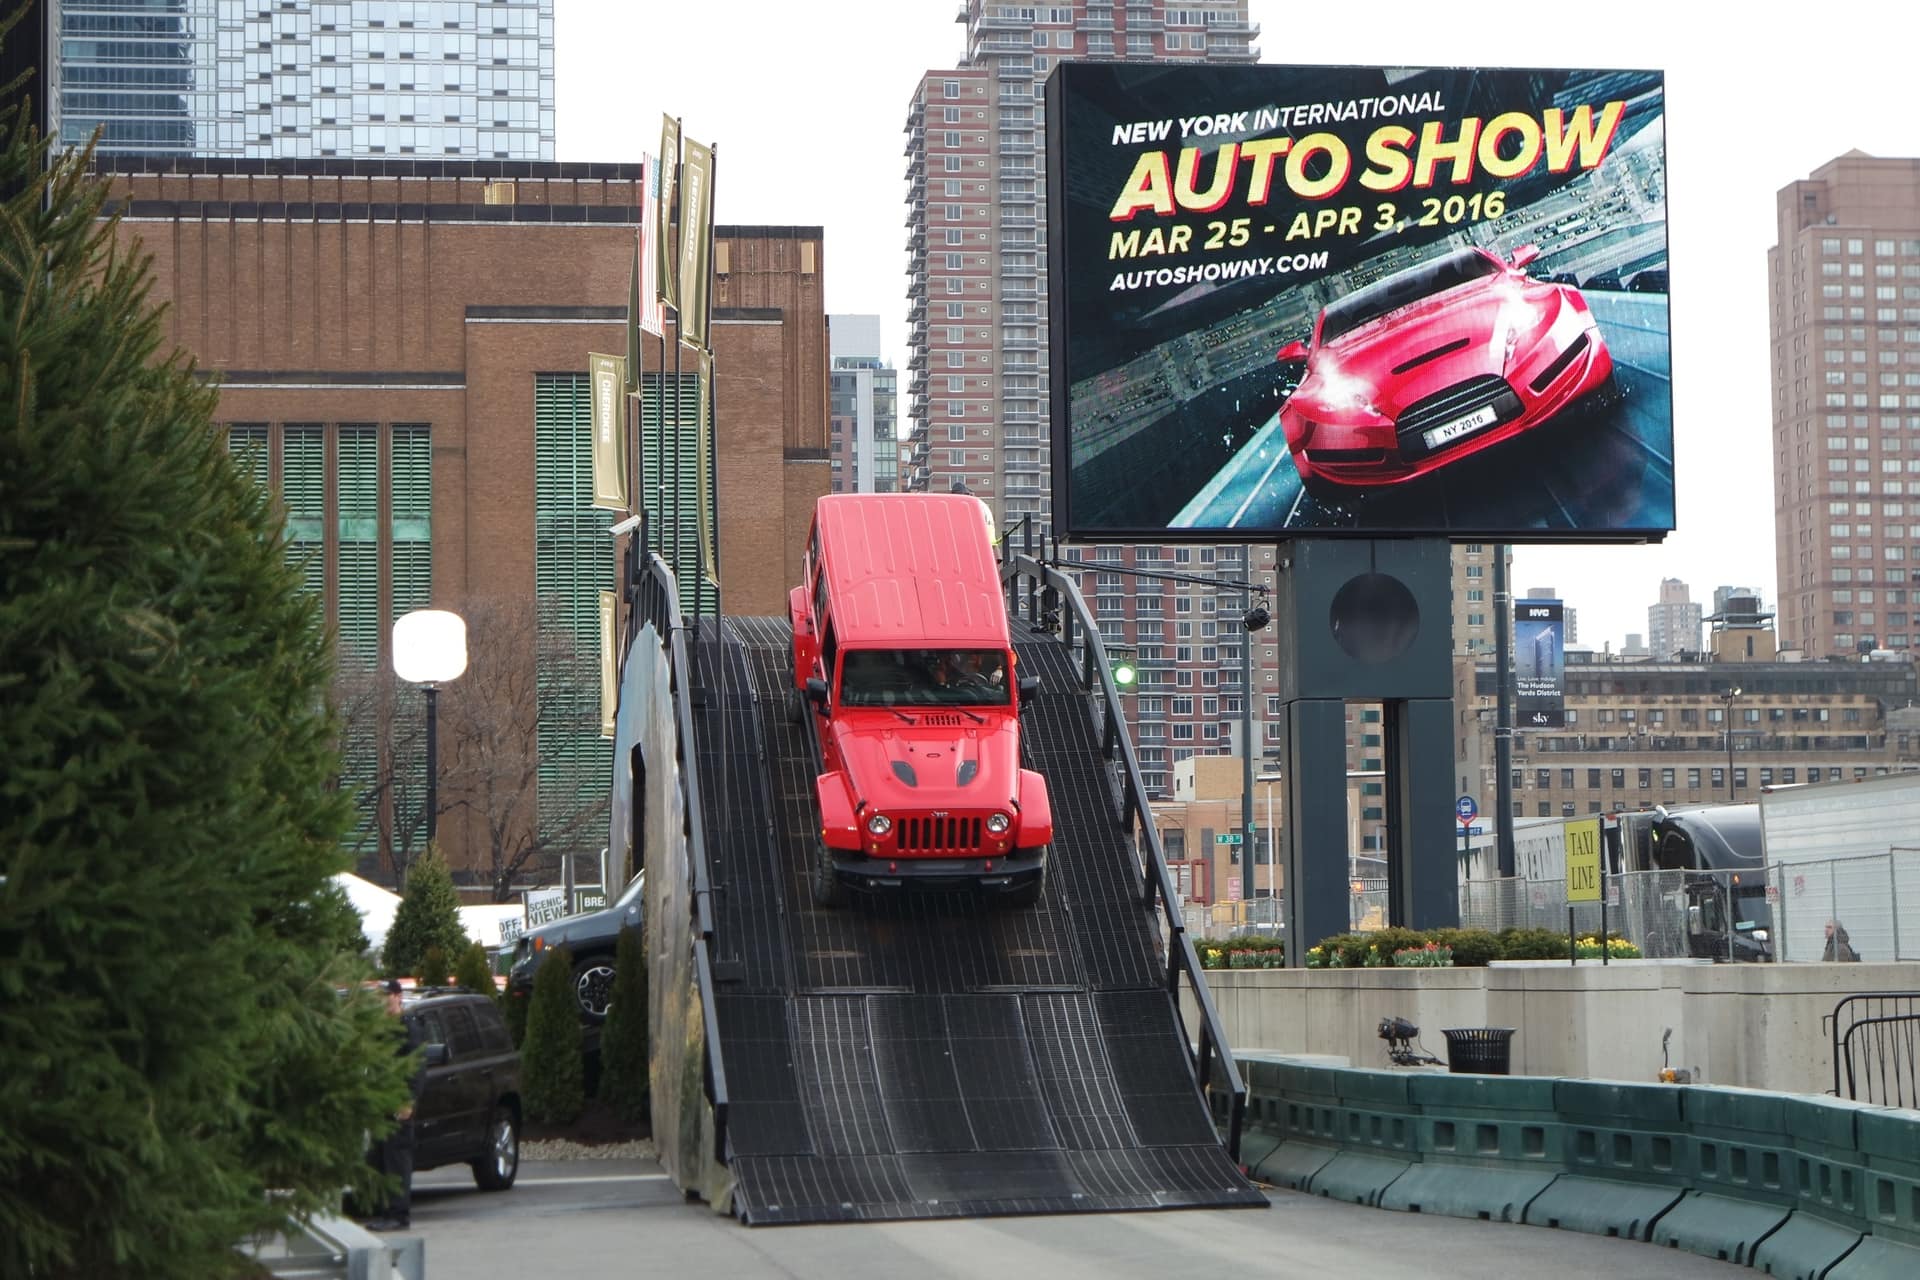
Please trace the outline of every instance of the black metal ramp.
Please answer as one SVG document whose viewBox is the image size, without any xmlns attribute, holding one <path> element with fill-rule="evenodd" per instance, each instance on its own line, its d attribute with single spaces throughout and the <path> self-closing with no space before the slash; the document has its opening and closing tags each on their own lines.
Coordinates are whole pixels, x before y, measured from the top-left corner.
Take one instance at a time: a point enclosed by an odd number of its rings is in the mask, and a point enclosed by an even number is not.
<svg viewBox="0 0 1920 1280">
<path fill-rule="evenodd" d="M 1021 669 L 1057 691 L 1026 715 L 1029 765 L 1048 774 L 1057 832 L 1046 895 L 1034 910 L 985 908 L 969 895 L 926 896 L 823 910 L 812 907 L 806 871 L 816 830 L 811 755 L 801 726 L 789 722 L 790 636 L 785 619 L 728 619 L 722 635 L 703 628 L 699 753 L 716 902 L 716 1007 L 729 1085 L 728 1137 L 737 1213 L 756 1224 L 1265 1204 L 1221 1147 L 1203 1103 L 1164 973 L 1155 918 L 1140 906 L 1134 865 L 1064 647 L 1044 640 L 1020 647 Z"/>
</svg>

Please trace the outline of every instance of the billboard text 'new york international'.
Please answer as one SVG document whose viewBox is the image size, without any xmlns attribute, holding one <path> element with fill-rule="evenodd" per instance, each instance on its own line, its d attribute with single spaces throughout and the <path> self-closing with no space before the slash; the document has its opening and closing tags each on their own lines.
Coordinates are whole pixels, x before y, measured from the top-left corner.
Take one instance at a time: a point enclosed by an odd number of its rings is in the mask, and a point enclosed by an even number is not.
<svg viewBox="0 0 1920 1280">
<path fill-rule="evenodd" d="M 1419 534 L 1547 541 L 1657 540 L 1674 526 L 1674 473 L 1669 373 L 1663 76 L 1655 71 L 1179 66 L 1066 62 L 1047 81 L 1051 379 L 1056 529 L 1081 538 Z"/>
</svg>

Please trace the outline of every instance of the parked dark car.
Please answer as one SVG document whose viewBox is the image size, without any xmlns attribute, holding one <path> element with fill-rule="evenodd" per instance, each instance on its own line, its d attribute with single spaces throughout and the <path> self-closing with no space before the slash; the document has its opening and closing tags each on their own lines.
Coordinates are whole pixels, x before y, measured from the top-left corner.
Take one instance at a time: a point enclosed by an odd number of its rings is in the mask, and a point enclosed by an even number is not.
<svg viewBox="0 0 1920 1280">
<path fill-rule="evenodd" d="M 573 962 L 573 989 L 583 1020 L 595 1026 L 604 1021 L 612 1000 L 618 939 L 622 929 L 641 927 L 645 874 L 643 869 L 612 904 L 601 910 L 568 917 L 526 931 L 516 941 L 508 982 L 508 999 L 529 999 L 535 974 L 548 953 L 564 946 L 571 951 Z"/>
<path fill-rule="evenodd" d="M 1640 271 L 1629 278 L 1626 285 L 1628 292 L 1645 293 L 1667 293 L 1669 289 L 1669 272 L 1662 267 Z"/>
<path fill-rule="evenodd" d="M 473 992 L 427 988 L 407 993 L 401 1009 L 411 1043 L 424 1046 L 426 1066 L 420 1096 L 415 1105 L 415 1169 L 421 1170 L 461 1163 L 469 1164 L 480 1189 L 498 1192 L 512 1187 L 517 1174 L 522 1113 L 520 1059 L 497 1003 L 487 996 Z"/>
</svg>

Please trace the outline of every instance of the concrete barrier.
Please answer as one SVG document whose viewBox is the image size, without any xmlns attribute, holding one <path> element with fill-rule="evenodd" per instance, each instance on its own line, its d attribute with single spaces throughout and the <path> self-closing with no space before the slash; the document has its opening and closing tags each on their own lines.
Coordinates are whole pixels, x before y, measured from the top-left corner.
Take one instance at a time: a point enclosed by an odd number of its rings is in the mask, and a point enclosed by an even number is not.
<svg viewBox="0 0 1920 1280">
<path fill-rule="evenodd" d="M 1214 970 L 1205 975 L 1234 1051 L 1337 1056 L 1365 1066 L 1388 1065 L 1376 1028 L 1382 1017 L 1401 1016 L 1419 1025 L 1428 1051 L 1444 1057 L 1443 1027 L 1515 1026 L 1511 1069 L 1518 1075 L 1655 1080 L 1662 1063 L 1661 1032 L 1672 1027 L 1670 1064 L 1695 1071 L 1695 1081 L 1813 1095 L 1832 1087 L 1832 1061 L 1821 1020 L 1846 993 L 1877 990 L 1920 990 L 1920 964 L 1710 964 L 1670 962 L 1613 965 L 1585 962 L 1440 969 Z"/>
<path fill-rule="evenodd" d="M 1248 1061 L 1250 1137 L 1264 1154 L 1254 1173 L 1294 1189 L 1391 1209 L 1517 1222 L 1646 1240 L 1808 1280 L 1920 1276 L 1920 1113 L 1759 1090 L 1582 1079 L 1435 1075 L 1257 1059 Z"/>
</svg>

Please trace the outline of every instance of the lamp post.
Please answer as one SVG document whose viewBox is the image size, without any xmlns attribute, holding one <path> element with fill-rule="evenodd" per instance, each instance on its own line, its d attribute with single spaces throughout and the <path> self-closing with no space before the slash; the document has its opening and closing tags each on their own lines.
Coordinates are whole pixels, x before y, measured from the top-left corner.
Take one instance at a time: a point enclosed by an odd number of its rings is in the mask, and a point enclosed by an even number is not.
<svg viewBox="0 0 1920 1280">
<path fill-rule="evenodd" d="M 1727 781 L 1729 802 L 1735 798 L 1734 779 L 1734 758 L 1732 706 L 1742 693 L 1742 689 L 1737 686 L 1731 686 L 1722 694 L 1725 740 L 1727 755 Z"/>
<path fill-rule="evenodd" d="M 1275 822 L 1273 788 L 1274 784 L 1282 780 L 1282 775 L 1277 773 L 1263 773 L 1255 779 L 1264 786 L 1266 818 L 1265 838 L 1266 858 L 1269 871 L 1268 878 L 1269 898 L 1277 903 L 1278 896 L 1277 845 L 1277 827 Z"/>
<path fill-rule="evenodd" d="M 449 611 L 425 609 L 411 612 L 394 621 L 393 656 L 395 675 L 406 681 L 423 685 L 426 699 L 426 839 L 431 842 L 437 833 L 437 685 L 457 679 L 467 668 L 466 624 L 460 616 Z"/>
<path fill-rule="evenodd" d="M 1242 599 L 1248 603 L 1241 621 L 1245 631 L 1241 655 L 1243 789 L 1241 814 L 1243 835 L 1251 837 L 1251 852 L 1255 858 L 1253 879 L 1256 890 L 1259 845 L 1253 817 L 1254 745 L 1252 740 L 1254 692 L 1251 685 L 1252 662 L 1251 657 L 1255 634 L 1269 625 L 1272 616 L 1264 604 L 1254 602 L 1252 589 L 1242 591 Z"/>
</svg>

